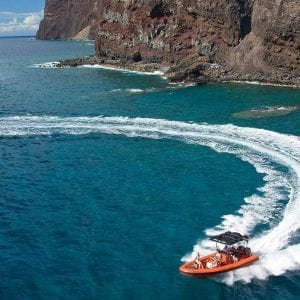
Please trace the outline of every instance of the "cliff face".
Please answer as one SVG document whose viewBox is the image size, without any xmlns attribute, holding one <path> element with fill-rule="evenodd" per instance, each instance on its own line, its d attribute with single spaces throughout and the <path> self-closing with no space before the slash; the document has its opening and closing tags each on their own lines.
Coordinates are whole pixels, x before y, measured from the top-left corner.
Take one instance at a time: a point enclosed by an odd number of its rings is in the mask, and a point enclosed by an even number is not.
<svg viewBox="0 0 300 300">
<path fill-rule="evenodd" d="M 101 17 L 98 13 L 102 10 L 100 6 L 102 1 L 88 0 L 46 0 L 44 14 L 44 19 L 40 22 L 40 27 L 37 33 L 37 39 L 69 39 L 78 37 L 79 38 L 87 39 L 89 38 L 94 39 L 96 34 L 96 29 L 97 23 Z"/>
<path fill-rule="evenodd" d="M 267 74 L 271 77 L 281 76 L 287 80 L 294 78 L 299 81 L 300 67 L 300 4 L 299 0 L 285 0 L 281 1 L 267 0 L 254 0 L 252 19 L 252 29 L 249 35 L 246 36 L 245 39 L 230 52 L 229 59 L 230 64 L 243 73 L 247 72 L 251 74 Z"/>
<path fill-rule="evenodd" d="M 148 63 L 155 63 L 172 67 L 167 75 L 175 80 L 195 80 L 202 77 L 215 79 L 224 78 L 258 80 L 281 81 L 298 83 L 300 54 L 300 9 L 299 0 L 163 0 L 46 0 L 45 17 L 36 36 L 41 39 L 74 38 L 96 38 L 96 54 L 101 57 L 118 60 Z"/>
</svg>

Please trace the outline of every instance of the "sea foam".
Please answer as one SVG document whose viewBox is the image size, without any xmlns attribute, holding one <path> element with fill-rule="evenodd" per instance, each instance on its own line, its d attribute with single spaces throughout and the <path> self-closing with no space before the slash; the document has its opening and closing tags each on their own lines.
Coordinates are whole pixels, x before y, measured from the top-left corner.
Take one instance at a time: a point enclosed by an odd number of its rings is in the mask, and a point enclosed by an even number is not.
<svg viewBox="0 0 300 300">
<path fill-rule="evenodd" d="M 37 68 L 44 68 L 49 69 L 49 68 L 53 69 L 54 68 L 58 68 L 58 65 L 61 63 L 57 61 L 52 61 L 54 62 L 47 62 L 39 64 L 35 64 L 30 67 Z"/>
<path fill-rule="evenodd" d="M 143 71 L 139 71 L 127 69 L 120 68 L 106 65 L 94 64 L 87 64 L 83 65 L 77 66 L 77 68 L 99 69 L 109 70 L 113 71 L 117 71 L 125 73 L 129 73 L 140 75 L 163 76 L 165 72 L 158 70 L 151 72 Z M 30 67 L 37 68 L 48 68 L 46 69 L 53 68 L 53 69 L 60 68 L 69 68 L 69 66 L 62 66 L 64 67 L 59 66 L 61 62 L 54 61 L 52 62 L 47 62 L 39 64 L 35 64 Z"/>
<path fill-rule="evenodd" d="M 103 65 L 97 64 L 93 64 L 95 65 L 83 65 L 78 67 L 80 68 L 84 68 L 101 69 L 114 71 L 118 71 L 120 72 L 137 74 L 142 75 L 154 75 L 161 76 L 164 74 L 163 72 L 158 70 L 156 71 L 150 72 L 142 71 L 138 71 L 126 69 L 115 67 Z"/>
<path fill-rule="evenodd" d="M 218 278 L 227 284 L 232 284 L 237 281 L 250 282 L 253 278 L 264 279 L 271 275 L 281 275 L 290 270 L 298 270 L 300 266 L 299 255 L 300 245 L 292 241 L 300 227 L 300 142 L 299 137 L 283 134 L 261 129 L 241 127 L 229 125 L 192 124 L 183 122 L 143 118 L 111 117 L 67 117 L 45 116 L 15 116 L 0 118 L 0 137 L 64 134 L 79 135 L 94 133 L 117 134 L 132 137 L 140 137 L 158 139 L 172 139 L 191 144 L 196 144 L 209 147 L 220 153 L 229 153 L 238 157 L 254 166 L 259 173 L 264 174 L 264 185 L 258 188 L 258 193 L 244 199 L 244 203 L 239 210 L 223 217 L 219 224 L 206 230 L 207 235 L 220 233 L 227 230 L 238 231 L 244 234 L 256 234 L 250 242 L 251 248 L 260 256 L 260 260 L 250 267 L 230 272 Z M 185 256 L 182 260 L 189 260 L 200 250 L 202 254 L 210 250 L 212 246 L 207 239 L 195 244 L 193 252 Z M 268 228 L 255 230 L 260 224 L 271 224 Z"/>
</svg>

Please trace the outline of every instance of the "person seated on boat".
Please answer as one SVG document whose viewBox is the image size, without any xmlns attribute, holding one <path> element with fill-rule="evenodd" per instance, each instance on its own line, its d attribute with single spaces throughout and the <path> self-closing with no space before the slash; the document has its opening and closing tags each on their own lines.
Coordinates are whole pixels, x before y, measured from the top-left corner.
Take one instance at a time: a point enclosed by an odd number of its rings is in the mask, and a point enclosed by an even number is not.
<svg viewBox="0 0 300 300">
<path fill-rule="evenodd" d="M 218 250 L 215 256 L 215 258 L 218 266 L 219 264 L 220 266 L 222 259 L 222 253 Z"/>
<path fill-rule="evenodd" d="M 223 251 L 226 255 L 229 251 L 229 248 L 226 244 L 223 249 Z"/>
<path fill-rule="evenodd" d="M 225 245 L 224 249 L 223 247 L 223 252 L 227 253 L 225 254 L 234 253 L 236 250 L 236 248 L 232 246 Z"/>
<path fill-rule="evenodd" d="M 233 257 L 231 253 L 229 251 L 226 255 L 226 264 L 229 264 L 233 263 Z"/>
<path fill-rule="evenodd" d="M 239 245 L 237 249 L 238 251 L 244 253 L 246 249 L 244 246 L 240 245 Z"/>
<path fill-rule="evenodd" d="M 246 247 L 245 250 L 245 255 L 250 256 L 252 255 L 251 249 L 248 247 Z"/>
<path fill-rule="evenodd" d="M 232 262 L 232 255 L 234 254 L 235 248 L 233 247 L 231 247 L 227 245 L 226 244 L 224 248 L 223 249 L 224 254 L 225 252 L 226 258 L 226 262 L 227 264 Z"/>
<path fill-rule="evenodd" d="M 244 246 L 240 245 L 239 247 L 238 245 L 237 252 L 237 256 L 240 258 L 246 255 L 246 248 Z"/>
<path fill-rule="evenodd" d="M 237 262 L 239 260 L 237 256 L 236 255 L 232 255 L 232 258 L 233 262 Z"/>
<path fill-rule="evenodd" d="M 220 265 L 220 262 L 217 256 L 217 253 L 215 256 L 211 256 L 207 262 L 206 265 L 207 268 L 214 268 Z"/>
<path fill-rule="evenodd" d="M 196 257 L 194 263 L 195 268 L 198 269 L 203 268 L 203 265 L 200 258 L 200 253 L 198 252 Z"/>
<path fill-rule="evenodd" d="M 237 258 L 239 251 L 238 253 L 238 249 L 233 246 L 231 247 L 230 248 L 229 253 L 233 256 L 231 257 L 236 256 Z"/>
<path fill-rule="evenodd" d="M 214 268 L 215 267 L 213 263 L 211 261 L 207 261 L 206 264 L 206 268 L 209 269 Z"/>
</svg>

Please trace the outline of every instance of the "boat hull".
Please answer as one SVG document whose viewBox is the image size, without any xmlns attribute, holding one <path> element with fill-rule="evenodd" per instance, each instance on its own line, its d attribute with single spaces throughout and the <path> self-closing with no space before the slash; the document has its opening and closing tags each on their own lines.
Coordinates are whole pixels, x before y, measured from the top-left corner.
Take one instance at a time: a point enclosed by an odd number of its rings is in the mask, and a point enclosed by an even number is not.
<svg viewBox="0 0 300 300">
<path fill-rule="evenodd" d="M 222 255 L 220 265 L 213 267 L 209 268 L 205 267 L 197 268 L 195 266 L 195 261 L 191 261 L 184 264 L 179 268 L 180 272 L 185 275 L 201 278 L 205 278 L 217 275 L 222 273 L 231 271 L 240 268 L 245 267 L 253 263 L 259 259 L 259 257 L 255 255 L 250 256 L 241 258 L 237 261 L 228 263 L 228 259 L 226 255 Z M 209 260 L 215 257 L 215 253 L 214 253 L 200 259 L 202 265 L 205 266 Z"/>
</svg>

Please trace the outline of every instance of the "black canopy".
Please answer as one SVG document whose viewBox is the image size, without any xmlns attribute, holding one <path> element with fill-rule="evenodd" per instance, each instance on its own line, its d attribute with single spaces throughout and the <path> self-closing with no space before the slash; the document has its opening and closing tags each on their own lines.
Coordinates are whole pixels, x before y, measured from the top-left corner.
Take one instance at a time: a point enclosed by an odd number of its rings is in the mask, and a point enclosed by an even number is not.
<svg viewBox="0 0 300 300">
<path fill-rule="evenodd" d="M 249 237 L 246 235 L 241 235 L 240 233 L 227 231 L 227 232 L 211 237 L 210 236 L 210 240 L 220 243 L 230 245 L 232 245 L 241 241 L 245 241 L 244 240 L 248 241 Z"/>
</svg>

